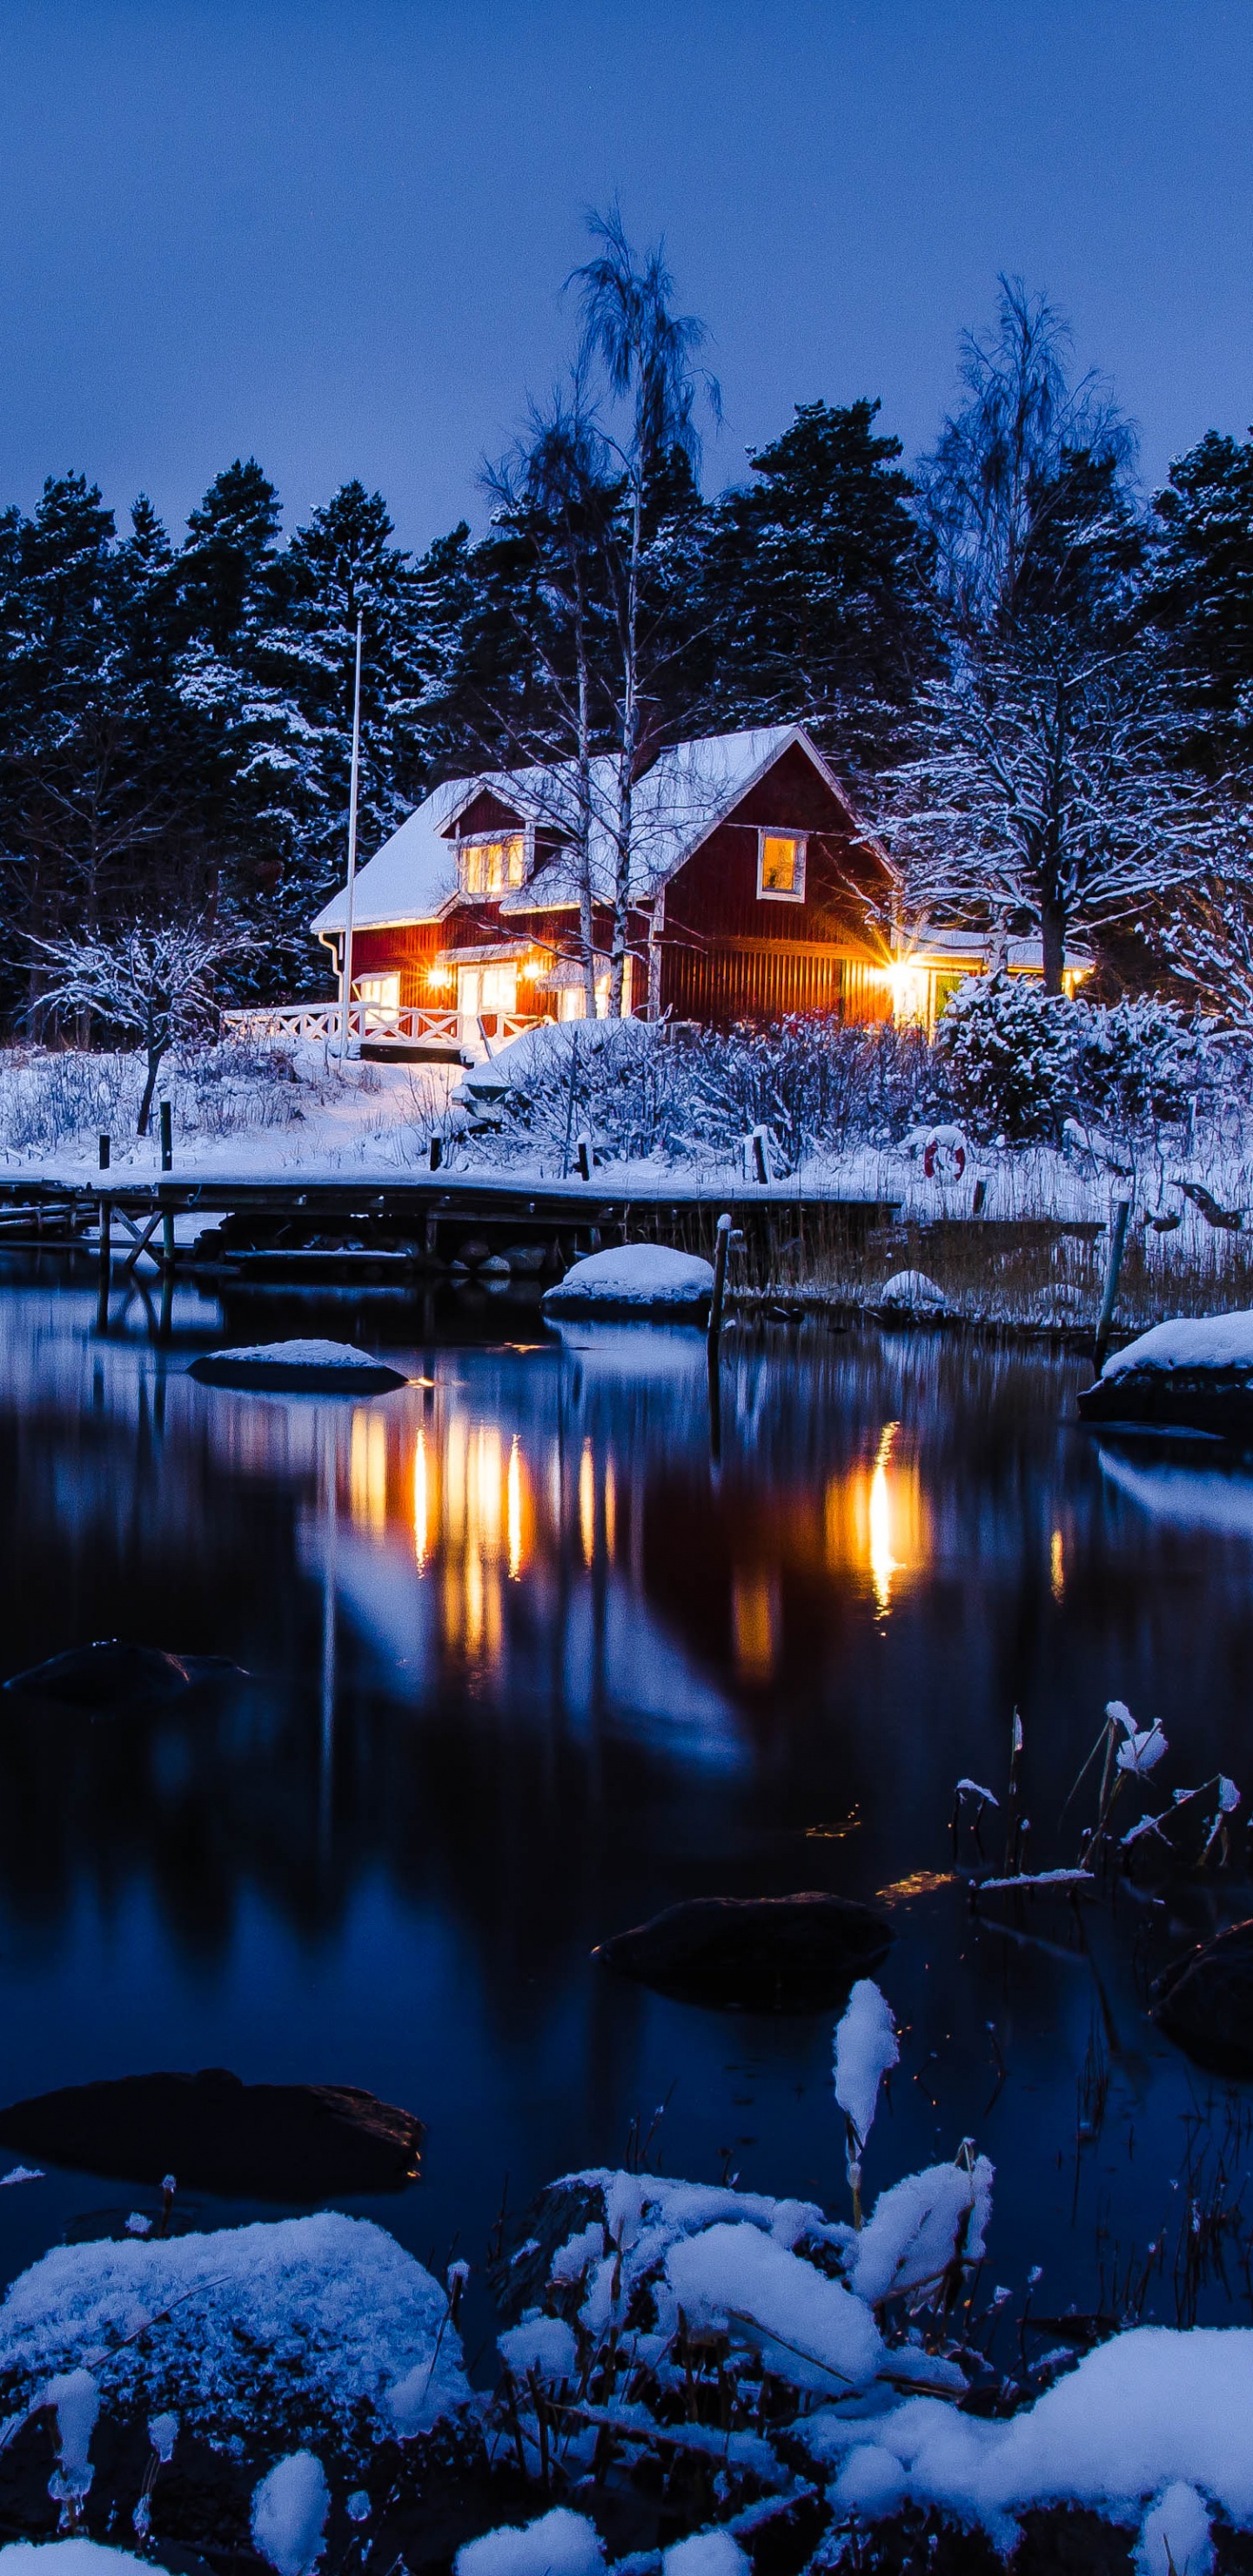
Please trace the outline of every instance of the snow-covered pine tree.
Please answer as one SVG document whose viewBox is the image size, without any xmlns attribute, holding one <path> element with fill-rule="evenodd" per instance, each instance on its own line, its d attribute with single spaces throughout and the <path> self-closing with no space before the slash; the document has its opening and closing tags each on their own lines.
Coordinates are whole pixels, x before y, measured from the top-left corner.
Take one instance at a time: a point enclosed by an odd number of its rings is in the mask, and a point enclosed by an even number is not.
<svg viewBox="0 0 1253 2576">
<path fill-rule="evenodd" d="M 936 623 L 926 579 L 931 548 L 912 507 L 913 485 L 900 466 L 901 442 L 874 431 L 879 402 L 863 399 L 836 409 L 820 401 L 796 406 L 794 421 L 775 442 L 749 455 L 754 481 L 725 494 L 709 521 L 705 574 L 712 653 L 711 711 L 716 721 L 733 724 L 799 719 L 872 756 L 883 731 L 885 710 L 898 710 L 937 663 Z"/>
<path fill-rule="evenodd" d="M 1253 432 L 1243 443 L 1212 430 L 1171 467 L 1167 486 L 1154 499 L 1160 539 L 1153 568 L 1149 605 L 1179 663 L 1189 711 L 1187 755 L 1210 775 L 1253 768 Z"/>
</svg>

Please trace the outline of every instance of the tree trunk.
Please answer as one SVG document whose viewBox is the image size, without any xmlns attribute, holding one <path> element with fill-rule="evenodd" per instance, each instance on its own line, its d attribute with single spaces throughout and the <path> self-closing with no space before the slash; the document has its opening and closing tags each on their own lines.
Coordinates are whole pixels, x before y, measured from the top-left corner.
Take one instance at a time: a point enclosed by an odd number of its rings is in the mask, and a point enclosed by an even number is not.
<svg viewBox="0 0 1253 2576">
<path fill-rule="evenodd" d="M 143 1138 L 148 1132 L 150 1113 L 159 1071 L 166 1047 L 159 1039 L 148 1043 L 146 1079 L 137 1121 L 137 1136 Z"/>
<path fill-rule="evenodd" d="M 1046 995 L 1059 997 L 1063 991 L 1066 920 L 1062 907 L 1054 901 L 1045 903 L 1040 910 L 1043 963 L 1043 982 Z"/>
</svg>

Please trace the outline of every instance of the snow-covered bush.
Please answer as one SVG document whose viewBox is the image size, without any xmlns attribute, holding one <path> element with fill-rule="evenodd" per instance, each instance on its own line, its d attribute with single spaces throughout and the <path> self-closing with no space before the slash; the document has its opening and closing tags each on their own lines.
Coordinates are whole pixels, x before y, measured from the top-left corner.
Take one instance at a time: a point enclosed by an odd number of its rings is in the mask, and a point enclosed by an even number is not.
<svg viewBox="0 0 1253 2576">
<path fill-rule="evenodd" d="M 1187 1121 L 1192 1101 L 1210 1096 L 1219 1081 L 1220 1064 L 1198 1018 L 1165 1001 L 1145 996 L 1106 1008 L 1077 1005 L 1070 1022 L 1074 1048 L 1074 1090 L 1079 1109 L 1124 1137 L 1161 1126 L 1181 1126 Z"/>
<path fill-rule="evenodd" d="M 772 1026 L 744 1023 L 723 1031 L 629 1021 L 572 1022 L 531 1031 L 497 1059 L 509 1082 L 499 1135 L 506 1152 L 523 1142 L 571 1159 L 579 1136 L 589 1134 L 598 1153 L 612 1161 L 647 1159 L 651 1154 L 686 1159 L 703 1151 L 736 1156 L 755 1127 L 772 1131 L 777 1167 L 791 1173 L 808 1153 L 863 1137 L 896 1138 L 945 1099 L 931 1047 L 918 1029 L 848 1024 L 823 1016 L 789 1018 Z"/>
<path fill-rule="evenodd" d="M 1003 973 L 968 978 L 950 999 L 936 1031 L 936 1054 L 951 1083 L 956 1102 L 976 1134 L 986 1138 L 1002 1135 L 1014 1142 L 1056 1139 L 1075 1096 L 1077 1043 L 1076 1014 L 1084 1007 L 1062 998 L 1047 998 L 1036 981 Z"/>
</svg>

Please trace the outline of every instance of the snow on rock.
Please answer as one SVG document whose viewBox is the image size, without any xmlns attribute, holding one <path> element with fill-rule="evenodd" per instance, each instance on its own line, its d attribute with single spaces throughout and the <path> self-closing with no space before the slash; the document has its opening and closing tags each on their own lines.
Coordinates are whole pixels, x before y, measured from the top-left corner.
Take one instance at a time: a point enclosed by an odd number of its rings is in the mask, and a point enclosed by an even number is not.
<svg viewBox="0 0 1253 2576">
<path fill-rule="evenodd" d="M 899 2061 L 899 2045 L 891 2009 L 874 1980 L 860 1979 L 853 1985 L 847 2006 L 834 2034 L 834 2085 L 836 2101 L 848 2120 L 860 2147 L 864 2147 L 874 2119 L 881 2079 Z"/>
<path fill-rule="evenodd" d="M 939 2281 L 955 2260 L 979 2260 L 985 2252 L 985 2232 L 990 2217 L 993 2167 L 980 2155 L 968 2170 L 964 2164 L 942 2164 L 907 2176 L 880 2195 L 870 2219 L 857 2237 L 849 2273 L 852 2288 L 871 2303 Z"/>
<path fill-rule="evenodd" d="M 308 2451 L 300 2451 L 281 2459 L 256 2488 L 252 2501 L 251 2528 L 256 2549 L 281 2576 L 310 2576 L 322 2552 L 330 2500 L 328 2484 L 321 2462 Z"/>
<path fill-rule="evenodd" d="M 300 1338 L 212 1352 L 193 1361 L 189 1374 L 207 1383 L 262 1387 L 343 1385 L 371 1392 L 407 1383 L 404 1373 L 359 1347 L 316 1338 Z"/>
<path fill-rule="evenodd" d="M 555 1313 L 638 1310 L 690 1311 L 707 1303 L 713 1287 L 713 1269 L 708 1262 L 661 1245 L 636 1244 L 594 1254 L 575 1263 L 559 1284 L 547 1292 L 542 1302 L 545 1311 Z"/>
<path fill-rule="evenodd" d="M 917 1270 L 905 1270 L 892 1275 L 878 1293 L 877 1303 L 881 1306 L 909 1311 L 939 1313 L 946 1311 L 948 1301 L 942 1288 L 924 1272 Z"/>
<path fill-rule="evenodd" d="M 866 2302 L 750 2224 L 721 2223 L 672 2247 L 666 2258 L 667 2278 L 679 2304 L 692 2321 L 733 2332 L 757 2346 L 769 2371 L 793 2385 L 831 2395 L 839 2386 L 860 2387 L 872 2379 L 885 2358 L 883 2343 Z"/>
<path fill-rule="evenodd" d="M 1203 1319 L 1177 1318 L 1157 1325 L 1107 1359 L 1101 1373 L 1102 1383 L 1142 1371 L 1164 1372 L 1199 1369 L 1246 1370 L 1253 1374 L 1253 1310 L 1239 1310 Z"/>
<path fill-rule="evenodd" d="M 501 2527 L 461 2546 L 454 2561 L 455 2576 L 601 2576 L 605 2565 L 604 2546 L 594 2526 L 587 2518 L 559 2506 L 526 2526 Z"/>
<path fill-rule="evenodd" d="M 572 2328 L 561 2319 L 540 2315 L 502 2333 L 498 2339 L 498 2349 L 507 2367 L 515 2376 L 527 2378 L 533 2376 L 554 2382 L 575 2376 L 577 2367 L 577 2344 Z"/>
<path fill-rule="evenodd" d="M 899 2493 L 984 2522 L 1000 2546 L 1012 2543 L 1015 2515 L 1031 2506 L 1060 2502 L 1089 2506 L 1119 2519 L 1139 2521 L 1145 2500 L 1178 2483 L 1193 2487 L 1243 2527 L 1253 2521 L 1253 2450 L 1247 2431 L 1253 2412 L 1253 2329 L 1141 2327 L 1122 2333 L 1095 2349 L 1028 2408 L 1004 2422 L 982 2421 L 929 2398 L 917 2398 L 874 2420 L 874 2441 L 904 2472 Z"/>
<path fill-rule="evenodd" d="M 459 2338 L 448 2319 L 446 2293 L 417 2261 L 373 2222 L 329 2213 L 164 2240 L 103 2240 L 52 2249 L 11 2284 L 0 2305 L 0 2369 L 8 2406 L 40 2404 L 48 2378 L 91 2371 L 106 2407 L 178 2408 L 187 2425 L 234 2430 L 241 2415 L 256 2424 L 291 2422 L 308 2435 L 317 2423 L 348 2443 L 359 2441 L 358 2416 L 373 2420 L 376 2439 L 395 2432 L 388 2393 L 417 2369 L 426 2374 L 431 2421 L 470 2403 Z M 165 2321 L 150 2339 L 141 2330 L 159 2315 Z"/>
<path fill-rule="evenodd" d="M 752 2562 L 728 2530 L 714 2527 L 684 2539 L 664 2551 L 662 2560 L 664 2576 L 747 2576 Z"/>
</svg>

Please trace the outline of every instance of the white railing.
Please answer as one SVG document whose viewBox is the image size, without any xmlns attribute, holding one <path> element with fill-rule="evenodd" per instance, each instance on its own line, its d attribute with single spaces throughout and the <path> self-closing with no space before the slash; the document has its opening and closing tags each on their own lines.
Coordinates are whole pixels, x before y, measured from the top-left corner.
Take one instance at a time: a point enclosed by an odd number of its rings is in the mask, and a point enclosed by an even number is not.
<svg viewBox="0 0 1253 2576">
<path fill-rule="evenodd" d="M 469 1018 L 454 1009 L 435 1010 L 422 1006 L 391 1006 L 375 1002 L 353 1001 L 348 1012 L 349 1044 L 367 1039 L 372 1043 L 437 1044 L 454 1056 L 461 1053 L 481 1058 L 534 1024 L 538 1015 L 496 1011 Z M 223 1022 L 240 1036 L 258 1042 L 283 1038 L 338 1045 L 341 1038 L 341 1004 L 337 1000 L 224 1011 Z"/>
</svg>

